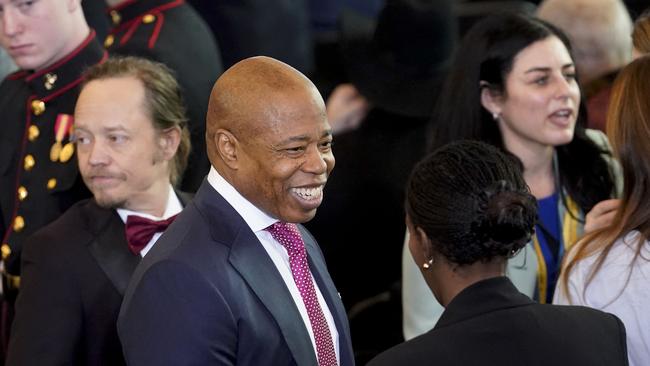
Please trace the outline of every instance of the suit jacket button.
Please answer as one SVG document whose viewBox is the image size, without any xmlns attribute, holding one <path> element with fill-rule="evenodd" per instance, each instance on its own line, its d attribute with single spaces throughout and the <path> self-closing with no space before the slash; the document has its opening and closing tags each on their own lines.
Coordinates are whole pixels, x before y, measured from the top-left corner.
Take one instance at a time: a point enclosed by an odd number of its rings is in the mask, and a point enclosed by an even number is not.
<svg viewBox="0 0 650 366">
<path fill-rule="evenodd" d="M 3 243 L 1 247 L 0 248 L 1 255 L 3 260 L 5 260 L 10 256 L 12 251 L 11 250 L 10 246 L 6 243 Z"/>
<path fill-rule="evenodd" d="M 107 48 L 111 47 L 113 44 L 115 39 L 114 35 L 110 34 L 105 38 L 104 43 L 104 47 Z"/>
<path fill-rule="evenodd" d="M 142 21 L 145 24 L 149 24 L 155 21 L 156 19 L 156 17 L 152 14 L 147 14 L 143 16 Z"/>
<path fill-rule="evenodd" d="M 20 201 L 21 201 L 25 200 L 28 195 L 28 191 L 27 190 L 24 186 L 20 186 L 18 189 L 18 197 Z"/>
<path fill-rule="evenodd" d="M 54 178 L 52 178 L 48 180 L 47 184 L 47 188 L 50 190 L 54 189 L 55 188 L 57 184 L 57 180 Z"/>
<path fill-rule="evenodd" d="M 31 125 L 28 130 L 28 140 L 32 142 L 36 140 L 40 134 L 40 132 L 39 128 L 35 125 Z"/>
<path fill-rule="evenodd" d="M 29 154 L 25 156 L 24 161 L 24 169 L 27 171 L 29 171 L 35 166 L 36 162 L 34 157 L 30 154 Z"/>
<path fill-rule="evenodd" d="M 15 232 L 19 232 L 22 231 L 25 226 L 25 221 L 23 217 L 19 215 L 15 217 L 13 224 L 13 229 Z"/>
<path fill-rule="evenodd" d="M 44 113 L 46 109 L 45 103 L 41 100 L 36 99 L 31 102 L 31 108 L 34 115 L 38 116 Z"/>
</svg>

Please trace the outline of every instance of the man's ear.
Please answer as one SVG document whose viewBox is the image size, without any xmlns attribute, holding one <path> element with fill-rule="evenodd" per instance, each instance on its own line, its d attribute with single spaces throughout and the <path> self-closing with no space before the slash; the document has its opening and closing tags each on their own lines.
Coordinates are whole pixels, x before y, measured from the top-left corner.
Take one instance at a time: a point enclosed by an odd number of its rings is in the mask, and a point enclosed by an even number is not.
<svg viewBox="0 0 650 366">
<path fill-rule="evenodd" d="M 179 147 L 182 133 L 180 128 L 176 127 L 172 127 L 165 130 L 160 133 L 160 145 L 164 160 L 168 161 L 173 159 Z"/>
<path fill-rule="evenodd" d="M 488 83 L 484 81 L 480 82 L 481 103 L 484 108 L 496 119 L 502 112 L 502 105 L 503 97 L 502 93 L 490 88 Z"/>
<path fill-rule="evenodd" d="M 240 163 L 240 154 L 241 144 L 231 132 L 225 129 L 217 129 L 214 134 L 212 142 L 216 148 L 216 152 L 223 162 L 233 170 L 237 170 Z"/>
</svg>

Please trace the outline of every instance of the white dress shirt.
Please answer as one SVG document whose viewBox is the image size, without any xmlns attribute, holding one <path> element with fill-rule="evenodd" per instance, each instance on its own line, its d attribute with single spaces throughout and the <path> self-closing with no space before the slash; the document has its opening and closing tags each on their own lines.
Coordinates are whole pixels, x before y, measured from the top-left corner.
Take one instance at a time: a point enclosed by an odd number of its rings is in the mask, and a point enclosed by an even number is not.
<svg viewBox="0 0 650 366">
<path fill-rule="evenodd" d="M 183 208 L 172 186 L 170 184 L 166 207 L 162 217 L 158 217 L 145 213 L 133 211 L 121 208 L 115 209 L 123 222 L 126 223 L 128 216 L 133 215 L 142 217 L 153 220 L 164 220 L 181 212 Z M 143 258 L 163 233 L 158 231 L 141 251 L 140 254 Z"/>
<path fill-rule="evenodd" d="M 633 230 L 622 239 L 616 240 L 601 267 L 588 285 L 586 283 L 600 253 L 592 255 L 577 262 L 569 275 L 568 282 L 568 290 L 570 298 L 566 296 L 563 285 L 560 281 L 554 294 L 553 304 L 569 304 L 586 306 L 598 309 L 614 314 L 619 317 L 626 327 L 628 355 L 631 366 L 645 366 L 650 365 L 650 242 L 644 242 L 639 258 L 632 264 L 637 246 L 639 232 Z"/>
<path fill-rule="evenodd" d="M 264 229 L 279 221 L 260 210 L 245 198 L 212 167 L 207 178 L 210 185 L 234 208 L 247 224 L 256 236 L 276 267 L 290 292 L 293 300 L 298 309 L 309 334 L 316 355 L 316 343 L 306 307 L 291 272 L 288 253 L 284 247 L 274 239 L 270 232 Z M 338 332 L 331 313 L 323 297 L 319 288 L 312 275 L 312 280 L 320 306 L 325 316 L 332 338 L 338 363 L 340 364 Z"/>
</svg>

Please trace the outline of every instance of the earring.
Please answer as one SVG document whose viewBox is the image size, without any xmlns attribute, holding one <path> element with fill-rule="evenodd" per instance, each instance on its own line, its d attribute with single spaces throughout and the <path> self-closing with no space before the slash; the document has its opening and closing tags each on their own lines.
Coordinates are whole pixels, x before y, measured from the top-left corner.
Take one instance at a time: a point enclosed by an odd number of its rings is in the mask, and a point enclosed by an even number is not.
<svg viewBox="0 0 650 366">
<path fill-rule="evenodd" d="M 494 112 L 493 114 L 492 112 L 492 116 L 494 121 L 498 121 L 499 117 L 499 113 Z"/>
<path fill-rule="evenodd" d="M 432 265 L 434 260 L 432 259 L 434 258 L 431 258 L 421 266 L 426 270 L 428 270 L 431 266 Z"/>
</svg>

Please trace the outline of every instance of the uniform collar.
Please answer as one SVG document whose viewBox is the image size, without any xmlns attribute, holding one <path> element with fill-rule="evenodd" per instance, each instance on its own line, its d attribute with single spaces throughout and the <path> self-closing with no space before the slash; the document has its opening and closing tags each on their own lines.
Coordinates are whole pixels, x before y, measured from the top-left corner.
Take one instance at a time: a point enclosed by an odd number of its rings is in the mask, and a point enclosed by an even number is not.
<svg viewBox="0 0 650 366">
<path fill-rule="evenodd" d="M 49 67 L 45 69 L 26 75 L 25 80 L 30 88 L 38 99 L 51 99 L 63 93 L 80 82 L 82 73 L 86 68 L 101 62 L 107 58 L 107 53 L 96 40 L 96 33 L 92 29 L 90 33 L 86 38 L 78 47 L 69 54 Z"/>
<path fill-rule="evenodd" d="M 434 328 L 434 330 L 468 319 L 498 310 L 528 305 L 534 303 L 531 299 L 520 293 L 507 277 L 496 277 L 477 282 L 467 287 L 451 300 Z"/>
<path fill-rule="evenodd" d="M 113 27 L 113 33 L 116 29 L 121 28 L 135 20 L 138 20 L 149 14 L 154 14 L 183 4 L 185 0 L 128 0 L 128 1 L 108 9 L 109 20 Z"/>
</svg>

